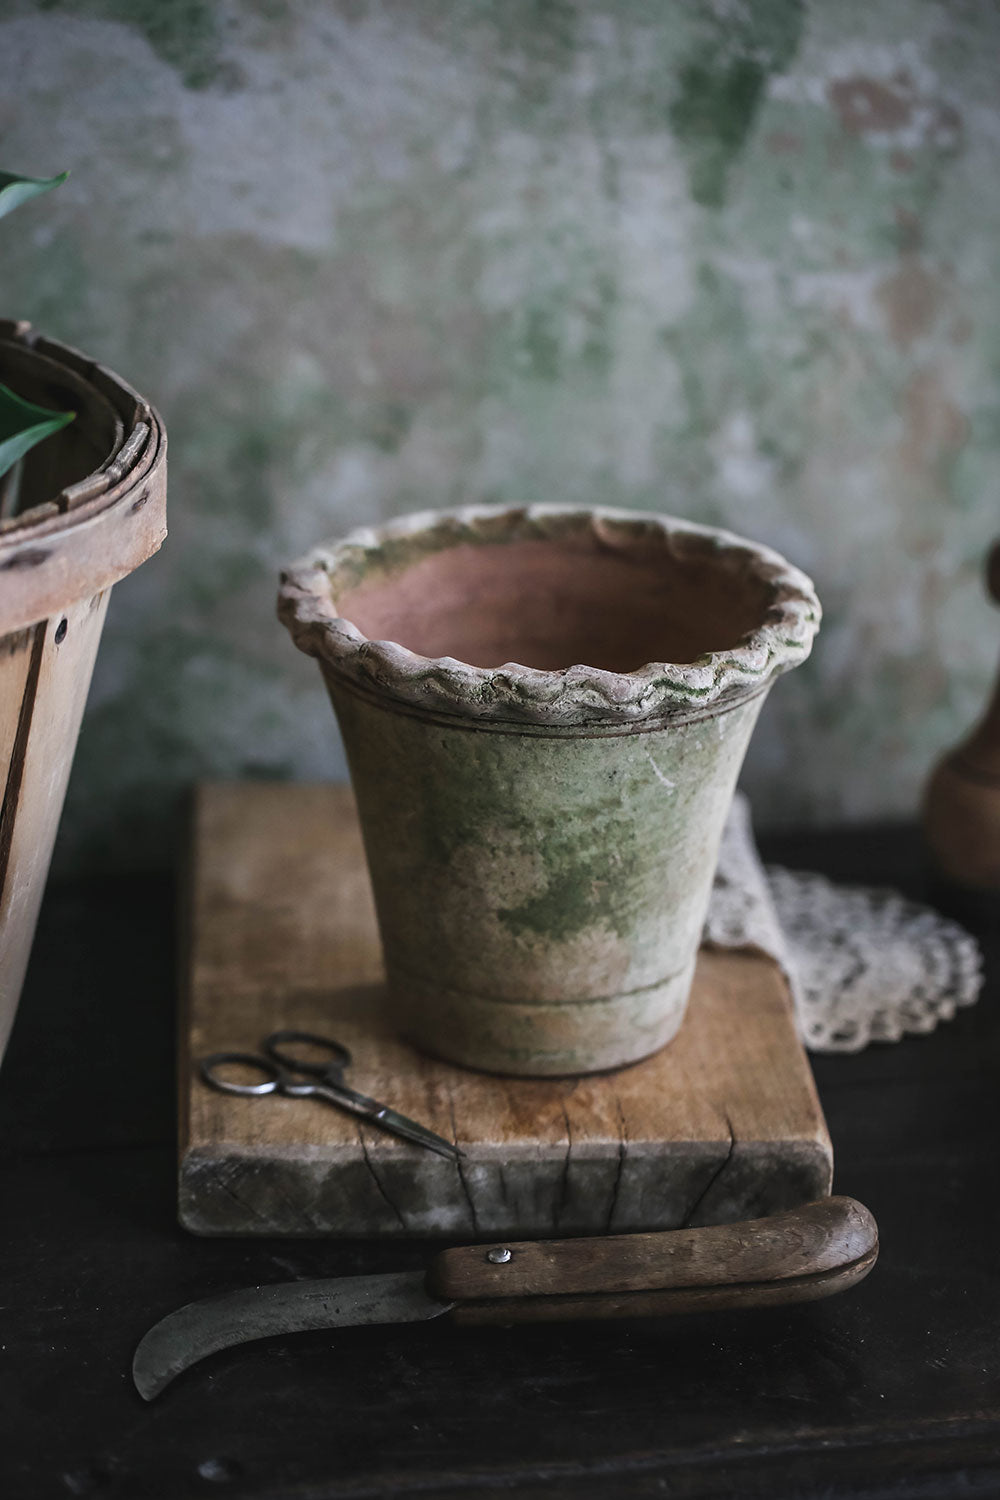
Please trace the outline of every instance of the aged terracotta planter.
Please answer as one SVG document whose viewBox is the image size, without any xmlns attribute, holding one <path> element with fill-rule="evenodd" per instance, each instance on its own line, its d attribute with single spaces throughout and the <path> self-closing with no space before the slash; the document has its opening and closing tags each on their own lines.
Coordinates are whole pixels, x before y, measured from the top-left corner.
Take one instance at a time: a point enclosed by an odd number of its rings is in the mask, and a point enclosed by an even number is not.
<svg viewBox="0 0 1000 1500">
<path fill-rule="evenodd" d="M 670 1040 L 682 1022 L 726 811 L 754 722 L 774 677 L 807 657 L 821 613 L 810 581 L 776 554 L 731 535 L 663 516 L 540 506 L 518 510 L 473 509 L 417 515 L 319 548 L 283 576 L 279 611 L 299 647 L 318 658 L 343 733 L 359 807 L 381 929 L 389 988 L 402 1028 L 420 1047 L 461 1064 L 501 1073 L 554 1075 L 602 1070 L 639 1060 Z"/>
<path fill-rule="evenodd" d="M 158 549 L 165 536 L 166 437 L 159 417 L 133 389 L 113 373 L 69 347 L 35 334 L 28 324 L 0 321 L 0 380 L 31 401 L 53 409 L 76 411 L 75 421 L 32 451 L 0 487 L 0 777 L 4 789 L 0 820 L 0 1052 L 2 1056 L 23 981 L 111 587 Z"/>
</svg>

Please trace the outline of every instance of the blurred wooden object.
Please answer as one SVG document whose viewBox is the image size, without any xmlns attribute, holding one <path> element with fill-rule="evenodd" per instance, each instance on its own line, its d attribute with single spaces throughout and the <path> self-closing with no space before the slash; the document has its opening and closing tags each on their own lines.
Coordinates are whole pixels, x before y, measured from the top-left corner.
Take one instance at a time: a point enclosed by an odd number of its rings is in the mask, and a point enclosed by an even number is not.
<svg viewBox="0 0 1000 1500">
<path fill-rule="evenodd" d="M 960 884 L 981 889 L 1000 890 L 1000 676 L 985 714 L 970 736 L 947 754 L 937 766 L 927 786 L 923 813 L 926 838 L 944 874 Z M 986 571 L 987 588 L 994 601 L 1000 603 L 1000 539 L 991 548 Z"/>
</svg>

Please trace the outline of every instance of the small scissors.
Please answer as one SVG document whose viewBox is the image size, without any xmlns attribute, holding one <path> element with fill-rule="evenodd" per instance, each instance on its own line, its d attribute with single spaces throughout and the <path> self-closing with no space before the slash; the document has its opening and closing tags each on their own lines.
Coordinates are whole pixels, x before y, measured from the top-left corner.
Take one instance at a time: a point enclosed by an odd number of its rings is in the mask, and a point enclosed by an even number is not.
<svg viewBox="0 0 1000 1500">
<path fill-rule="evenodd" d="M 351 1064 L 351 1055 L 347 1048 L 331 1039 L 299 1030 L 279 1030 L 266 1037 L 262 1045 L 264 1055 L 231 1051 L 214 1053 L 200 1059 L 200 1074 L 207 1084 L 220 1091 L 243 1096 L 277 1094 L 294 1098 L 317 1097 L 365 1119 L 391 1133 L 452 1159 L 463 1155 L 458 1146 L 385 1105 L 347 1086 L 343 1079 L 344 1070 Z M 225 1079 L 217 1070 L 229 1064 L 241 1064 L 266 1074 L 260 1083 L 237 1083 Z M 284 1049 L 303 1045 L 319 1049 L 329 1054 L 329 1061 L 316 1061 Z M 295 1073 L 318 1081 L 296 1081 Z"/>
</svg>

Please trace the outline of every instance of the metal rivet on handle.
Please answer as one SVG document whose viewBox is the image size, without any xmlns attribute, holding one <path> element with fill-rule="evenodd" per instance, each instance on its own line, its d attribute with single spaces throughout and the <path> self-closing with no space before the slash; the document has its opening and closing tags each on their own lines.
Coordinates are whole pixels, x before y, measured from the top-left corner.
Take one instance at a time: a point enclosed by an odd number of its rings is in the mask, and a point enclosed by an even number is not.
<svg viewBox="0 0 1000 1500">
<path fill-rule="evenodd" d="M 505 1247 L 497 1247 L 489 1250 L 486 1256 L 486 1260 L 493 1264 L 504 1264 L 509 1262 L 512 1258 L 512 1253 L 510 1249 Z"/>
</svg>

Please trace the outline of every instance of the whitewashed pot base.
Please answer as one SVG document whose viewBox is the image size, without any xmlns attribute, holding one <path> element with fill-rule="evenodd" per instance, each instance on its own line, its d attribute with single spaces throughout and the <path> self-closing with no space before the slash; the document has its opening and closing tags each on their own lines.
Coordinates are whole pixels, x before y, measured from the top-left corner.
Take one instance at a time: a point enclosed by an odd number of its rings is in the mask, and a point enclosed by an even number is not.
<svg viewBox="0 0 1000 1500">
<path fill-rule="evenodd" d="M 581 1048 L 586 1045 L 590 1071 L 605 1071 L 636 1063 L 672 1041 L 683 1021 L 695 966 L 693 960 L 680 973 L 629 995 L 551 1003 L 535 1001 L 526 1004 L 497 1000 L 387 971 L 388 987 L 399 1032 L 423 1051 L 473 1069 L 516 1076 L 566 1076 L 578 1073 Z M 443 1049 L 440 1038 L 450 1038 Z"/>
</svg>

